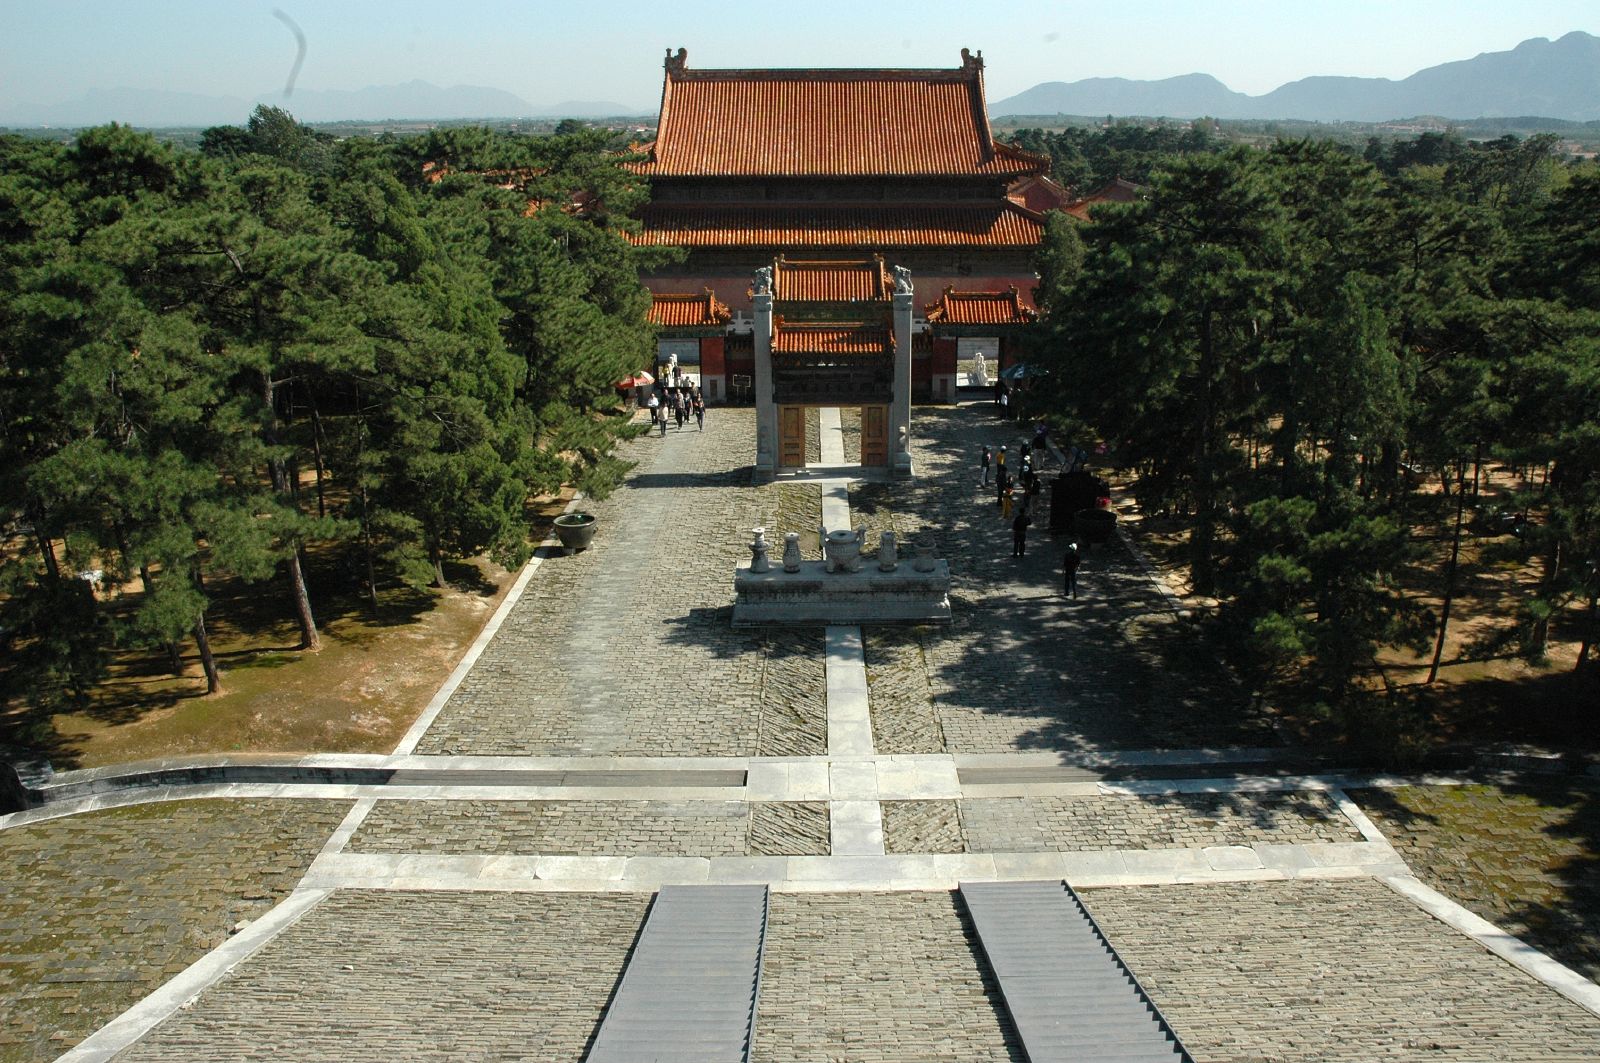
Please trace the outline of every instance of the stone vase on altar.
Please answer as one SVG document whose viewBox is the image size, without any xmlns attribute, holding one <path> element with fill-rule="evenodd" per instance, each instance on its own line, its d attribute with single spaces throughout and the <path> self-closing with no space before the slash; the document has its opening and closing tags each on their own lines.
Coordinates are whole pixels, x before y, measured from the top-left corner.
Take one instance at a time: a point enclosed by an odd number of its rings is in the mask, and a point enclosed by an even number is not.
<svg viewBox="0 0 1600 1063">
<path fill-rule="evenodd" d="M 770 571 L 769 546 L 765 539 L 765 527 L 758 527 L 753 529 L 754 539 L 749 545 L 752 555 L 750 571 L 754 573 L 764 573 Z"/>
</svg>

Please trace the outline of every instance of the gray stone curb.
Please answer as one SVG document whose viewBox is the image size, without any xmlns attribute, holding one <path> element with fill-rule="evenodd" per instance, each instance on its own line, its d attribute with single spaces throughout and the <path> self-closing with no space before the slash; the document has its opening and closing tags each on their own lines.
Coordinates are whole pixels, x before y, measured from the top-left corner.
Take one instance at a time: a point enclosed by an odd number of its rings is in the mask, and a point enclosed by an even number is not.
<svg viewBox="0 0 1600 1063">
<path fill-rule="evenodd" d="M 951 757 L 935 754 L 751 759 L 742 786 L 695 786 L 698 765 L 681 773 L 642 771 L 622 760 L 606 785 L 483 785 L 436 783 L 430 785 L 331 783 L 220 783 L 138 786 L 65 798 L 0 818 L 0 831 L 78 814 L 151 803 L 215 799 L 562 801 L 605 800 L 662 801 L 858 801 L 1057 797 L 1132 797 L 1177 794 L 1330 791 L 1338 801 L 1343 789 L 1466 785 L 1474 780 L 1447 776 L 1238 776 L 1107 781 L 1089 779 L 1062 782 L 960 783 Z M 1381 834 L 1346 797 L 1340 806 L 1365 836 L 1381 842 Z M 594 775 L 570 776 L 592 782 Z M 447 777 L 446 769 L 432 774 Z"/>
<path fill-rule="evenodd" d="M 1204 848 L 1010 853 L 796 856 L 785 857 L 461 856 L 338 853 L 319 856 L 306 875 L 303 888 L 446 891 L 502 891 L 651 892 L 663 885 L 702 882 L 762 882 L 778 892 L 891 890 L 904 891 L 952 890 L 962 881 L 1004 881 L 1062 877 L 1075 887 L 1116 887 L 1319 878 L 1357 878 L 1410 875 L 1390 846 L 1365 842 L 1296 845 L 1214 846 Z"/>
</svg>

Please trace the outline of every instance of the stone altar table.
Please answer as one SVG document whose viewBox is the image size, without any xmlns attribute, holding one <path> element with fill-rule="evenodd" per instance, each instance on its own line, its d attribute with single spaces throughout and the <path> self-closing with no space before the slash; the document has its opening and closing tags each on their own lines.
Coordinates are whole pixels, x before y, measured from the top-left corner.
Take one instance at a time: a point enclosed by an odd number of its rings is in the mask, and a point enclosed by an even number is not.
<svg viewBox="0 0 1600 1063">
<path fill-rule="evenodd" d="M 735 627 L 881 624 L 886 623 L 947 623 L 951 620 L 949 562 L 931 557 L 931 548 L 917 548 L 915 558 L 898 558 L 892 536 L 886 537 L 880 549 L 888 551 L 881 559 L 874 553 L 859 551 L 859 536 L 835 531 L 828 539 L 850 539 L 853 565 L 841 564 L 841 543 L 828 543 L 833 562 L 797 560 L 798 550 L 786 551 L 785 565 L 778 567 L 769 564 L 763 529 L 758 529 L 751 562 L 737 566 L 734 579 L 736 597 L 732 622 Z"/>
</svg>

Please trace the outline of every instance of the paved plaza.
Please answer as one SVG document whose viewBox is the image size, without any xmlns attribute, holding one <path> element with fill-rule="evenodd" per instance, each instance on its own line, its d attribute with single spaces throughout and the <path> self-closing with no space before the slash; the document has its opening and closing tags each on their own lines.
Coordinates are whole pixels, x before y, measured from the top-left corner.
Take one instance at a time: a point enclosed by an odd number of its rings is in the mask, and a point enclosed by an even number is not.
<svg viewBox="0 0 1600 1063">
<path fill-rule="evenodd" d="M 977 448 L 1021 439 L 986 403 L 915 411 L 916 480 L 899 484 L 819 477 L 752 485 L 754 417 L 745 409 L 712 409 L 705 425 L 625 443 L 634 471 L 612 498 L 581 504 L 601 519 L 594 546 L 570 558 L 547 548 L 394 756 L 312 756 L 273 775 L 119 791 L 109 772 L 99 794 L 0 818 L 0 1061 L 230 1059 L 584 1060 L 663 885 L 753 883 L 770 887 L 751 1058 L 771 1062 L 1025 1060 L 1024 1048 L 959 887 L 964 882 L 1066 879 L 1197 1062 L 1577 1060 L 1600 1059 L 1600 988 L 1506 934 L 1459 904 L 1421 828 L 1395 811 L 1464 787 L 1450 778 L 1408 792 L 1386 777 L 1300 774 L 1222 668 L 1166 638 L 1179 619 L 1132 544 L 1117 537 L 1085 558 L 1076 602 L 1060 595 L 1060 543 L 1037 521 L 1022 559 L 977 477 Z M 733 630 L 732 575 L 758 525 L 773 544 L 798 531 L 810 557 L 823 518 L 932 544 L 951 563 L 953 621 L 948 627 Z M 827 409 L 811 416 L 813 460 L 853 456 L 860 421 Z"/>
</svg>

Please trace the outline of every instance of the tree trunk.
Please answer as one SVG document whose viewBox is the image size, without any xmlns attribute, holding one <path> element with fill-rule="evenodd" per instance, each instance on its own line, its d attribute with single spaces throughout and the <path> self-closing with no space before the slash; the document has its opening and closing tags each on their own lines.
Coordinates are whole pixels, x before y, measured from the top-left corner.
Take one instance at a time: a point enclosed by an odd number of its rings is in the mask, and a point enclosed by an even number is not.
<svg viewBox="0 0 1600 1063">
<path fill-rule="evenodd" d="M 430 558 L 434 568 L 435 577 L 434 586 L 438 588 L 444 588 L 446 584 L 442 564 L 442 555 L 436 543 L 431 541 L 428 546 Z"/>
<path fill-rule="evenodd" d="M 203 608 L 196 618 L 193 630 L 206 680 L 208 695 L 222 693 L 220 675 L 209 640 L 205 623 L 205 611 Z M 203 592 L 204 588 L 203 579 L 200 569 L 196 566 L 193 570 L 193 578 L 196 588 Z"/>
<path fill-rule="evenodd" d="M 1444 645 L 1454 597 L 1466 497 L 1464 478 L 1465 472 L 1464 467 L 1459 470 L 1456 512 L 1451 551 L 1445 575 L 1445 589 L 1435 647 L 1426 683 L 1430 684 L 1436 680 Z"/>
<path fill-rule="evenodd" d="M 1196 457 L 1196 514 L 1190 542 L 1191 581 L 1196 595 L 1212 595 L 1216 588 L 1214 557 L 1217 517 L 1216 488 L 1213 464 L 1217 416 L 1215 390 L 1215 354 L 1211 312 L 1208 308 L 1201 317 L 1200 354 L 1201 397 L 1200 426 Z"/>
<path fill-rule="evenodd" d="M 1600 594 L 1591 584 L 1588 614 L 1588 621 L 1582 641 L 1580 645 L 1574 669 L 1575 672 L 1584 670 L 1586 666 L 1597 627 L 1597 613 L 1600 613 Z"/>
<path fill-rule="evenodd" d="M 314 651 L 320 649 L 320 637 L 313 616 L 304 578 L 299 545 L 295 543 L 288 556 L 288 571 L 298 620 L 301 631 L 300 649 Z"/>
<path fill-rule="evenodd" d="M 315 484 L 319 519 L 324 519 L 326 515 L 325 490 L 325 465 L 323 455 L 323 429 L 318 408 L 313 394 L 310 404 L 312 427 L 313 454 L 316 476 Z"/>
<path fill-rule="evenodd" d="M 316 650 L 320 648 L 320 641 L 304 579 L 300 553 L 300 542 L 297 536 L 289 542 L 288 571 L 297 619 L 301 632 L 300 650 Z M 279 443 L 278 437 L 274 387 L 270 372 L 261 373 L 262 398 L 265 418 L 265 441 L 270 449 L 269 468 L 274 490 L 280 498 L 294 502 L 285 461 L 276 451 Z"/>
<path fill-rule="evenodd" d="M 61 576 L 58 558 L 55 553 L 53 542 L 45 527 L 42 507 L 35 506 L 30 513 L 38 546 L 48 575 L 54 580 L 59 580 Z"/>
<path fill-rule="evenodd" d="M 354 461 L 355 476 L 359 489 L 361 538 L 367 577 L 367 592 L 370 608 L 374 617 L 379 616 L 379 603 L 376 588 L 374 545 L 372 540 L 370 502 L 364 464 L 366 428 L 364 416 L 357 421 L 356 436 L 357 450 Z M 360 412 L 360 394 L 358 386 L 356 393 L 356 409 Z M 315 417 L 315 405 L 312 411 Z"/>
<path fill-rule="evenodd" d="M 1547 567 L 1542 586 L 1546 603 L 1551 602 L 1554 598 L 1554 591 L 1562 569 L 1563 552 L 1561 540 L 1557 538 L 1547 556 Z M 1551 613 L 1547 613 L 1533 623 L 1529 651 L 1535 658 L 1544 658 L 1547 654 Z"/>
<path fill-rule="evenodd" d="M 206 629 L 203 611 L 196 619 L 194 627 L 194 634 L 206 680 L 206 693 L 210 695 L 222 693 L 222 688 L 219 671 L 209 641 Z"/>
</svg>

